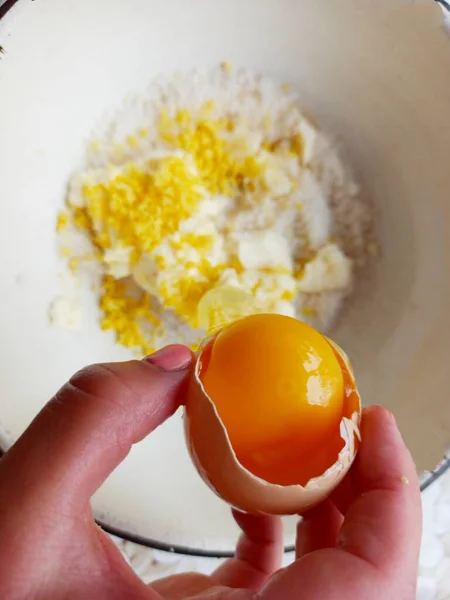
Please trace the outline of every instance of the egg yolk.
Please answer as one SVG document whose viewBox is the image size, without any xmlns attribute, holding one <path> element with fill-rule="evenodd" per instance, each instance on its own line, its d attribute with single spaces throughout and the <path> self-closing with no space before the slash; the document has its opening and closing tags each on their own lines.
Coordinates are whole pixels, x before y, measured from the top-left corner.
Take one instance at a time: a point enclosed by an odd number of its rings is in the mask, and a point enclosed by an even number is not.
<svg viewBox="0 0 450 600">
<path fill-rule="evenodd" d="M 240 463 L 253 474 L 271 483 L 282 485 L 306 484 L 312 477 L 320 476 L 336 462 L 339 451 L 343 448 L 344 442 L 340 435 L 340 425 L 344 408 L 344 378 L 337 356 L 325 337 L 309 326 L 295 319 L 279 315 L 260 314 L 244 318 L 224 328 L 204 351 L 200 376 L 205 391 L 215 406 L 228 433 L 231 444 Z"/>
</svg>

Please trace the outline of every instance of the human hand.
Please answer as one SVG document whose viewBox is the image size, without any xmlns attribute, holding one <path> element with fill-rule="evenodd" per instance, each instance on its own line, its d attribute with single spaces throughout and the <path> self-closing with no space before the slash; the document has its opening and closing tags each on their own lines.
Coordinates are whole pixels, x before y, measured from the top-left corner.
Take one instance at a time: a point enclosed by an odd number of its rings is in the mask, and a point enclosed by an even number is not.
<svg viewBox="0 0 450 600">
<path fill-rule="evenodd" d="M 278 571 L 282 555 L 282 532 L 280 518 L 234 514 L 243 531 L 234 558 L 227 561 L 210 577 L 194 574 L 179 575 L 161 580 L 148 587 L 142 583 L 123 559 L 115 545 L 93 520 L 88 499 L 126 456 L 132 445 L 145 437 L 172 414 L 183 401 L 184 386 L 191 359 L 189 350 L 181 346 L 173 346 L 143 361 L 92 366 L 75 375 L 43 410 L 0 462 L 0 598 L 7 600 L 112 600 L 174 600 L 207 598 L 211 600 L 391 600 L 413 600 L 420 540 L 420 495 L 414 464 L 399 435 L 392 416 L 382 408 L 365 409 L 362 423 L 363 442 L 355 464 L 344 482 L 327 502 L 307 514 L 298 529 L 297 560 L 288 568 Z"/>
</svg>

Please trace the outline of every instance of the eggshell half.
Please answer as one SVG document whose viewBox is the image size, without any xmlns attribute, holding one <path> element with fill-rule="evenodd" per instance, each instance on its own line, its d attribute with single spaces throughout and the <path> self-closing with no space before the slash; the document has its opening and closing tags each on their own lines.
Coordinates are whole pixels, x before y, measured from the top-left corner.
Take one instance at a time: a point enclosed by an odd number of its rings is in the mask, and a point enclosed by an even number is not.
<svg viewBox="0 0 450 600">
<path fill-rule="evenodd" d="M 334 342 L 329 341 L 336 353 L 344 374 L 344 413 L 340 426 L 340 432 L 345 444 L 336 461 L 324 474 L 309 481 L 305 487 L 300 485 L 282 486 L 269 483 L 251 473 L 240 464 L 232 447 L 226 430 L 213 403 L 205 392 L 200 377 L 202 366 L 202 354 L 206 345 L 213 342 L 215 336 L 205 341 L 198 353 L 193 371 L 190 378 L 185 409 L 184 425 L 187 444 L 193 462 L 201 477 L 216 494 L 231 505 L 243 511 L 258 514 L 283 515 L 300 513 L 322 502 L 342 480 L 348 471 L 356 455 L 360 437 L 360 425 L 361 401 L 350 364 L 345 354 Z"/>
</svg>

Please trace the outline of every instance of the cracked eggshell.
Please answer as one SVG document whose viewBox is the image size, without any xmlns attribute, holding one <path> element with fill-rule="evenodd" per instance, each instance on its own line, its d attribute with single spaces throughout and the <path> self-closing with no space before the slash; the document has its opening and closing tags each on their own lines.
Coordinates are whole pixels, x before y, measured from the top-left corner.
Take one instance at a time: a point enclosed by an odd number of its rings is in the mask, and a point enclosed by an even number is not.
<svg viewBox="0 0 450 600">
<path fill-rule="evenodd" d="M 185 409 L 184 423 L 187 446 L 194 464 L 201 477 L 216 494 L 231 505 L 243 511 L 256 514 L 285 515 L 300 513 L 318 504 L 329 496 L 346 475 L 356 455 L 360 439 L 360 426 L 361 404 L 352 369 L 345 353 L 333 342 L 329 341 L 335 351 L 344 373 L 344 413 L 340 426 L 341 436 L 345 442 L 345 446 L 336 458 L 336 462 L 323 474 L 309 481 L 304 488 L 300 485 L 282 486 L 269 483 L 251 473 L 240 464 L 230 443 L 229 437 L 213 403 L 205 392 L 200 377 L 202 366 L 202 356 L 205 346 L 214 341 L 214 336 L 205 341 L 198 353 L 190 378 Z"/>
</svg>

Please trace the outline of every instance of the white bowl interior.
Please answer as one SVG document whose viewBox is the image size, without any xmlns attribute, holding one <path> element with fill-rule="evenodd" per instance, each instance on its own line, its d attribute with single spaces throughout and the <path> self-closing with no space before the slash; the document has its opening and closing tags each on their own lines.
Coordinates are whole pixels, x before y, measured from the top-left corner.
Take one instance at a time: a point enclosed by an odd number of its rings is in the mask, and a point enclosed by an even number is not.
<svg viewBox="0 0 450 600">
<path fill-rule="evenodd" d="M 83 330 L 74 334 L 55 331 L 48 326 L 47 308 L 57 291 L 57 274 L 64 268 L 56 254 L 55 216 L 63 201 L 68 177 L 81 163 L 90 130 L 130 92 L 142 90 L 158 72 L 217 64 L 225 59 L 295 84 L 307 108 L 342 144 L 343 152 L 375 206 L 382 252 L 377 266 L 365 275 L 334 334 L 352 358 L 365 404 L 380 403 L 393 408 L 420 470 L 434 468 L 450 441 L 450 415 L 448 393 L 450 313 L 450 42 L 442 29 L 440 9 L 429 1 L 387 0 L 342 0 L 332 3 L 309 0 L 126 0 L 40 0 L 34 3 L 20 0 L 0 23 L 0 43 L 6 50 L 0 61 L 0 247 L 1 265 L 0 442 L 8 447 L 66 378 L 86 363 L 127 358 L 127 351 L 114 346 L 112 338 L 97 329 L 95 299 L 85 293 L 90 310 Z M 231 550 L 237 533 L 226 508 L 200 482 L 187 459 L 179 421 L 175 419 L 137 447 L 93 499 L 95 514 L 110 524 L 161 541 L 210 550 Z M 295 526 L 287 523 L 287 539 L 292 540 Z"/>
</svg>

